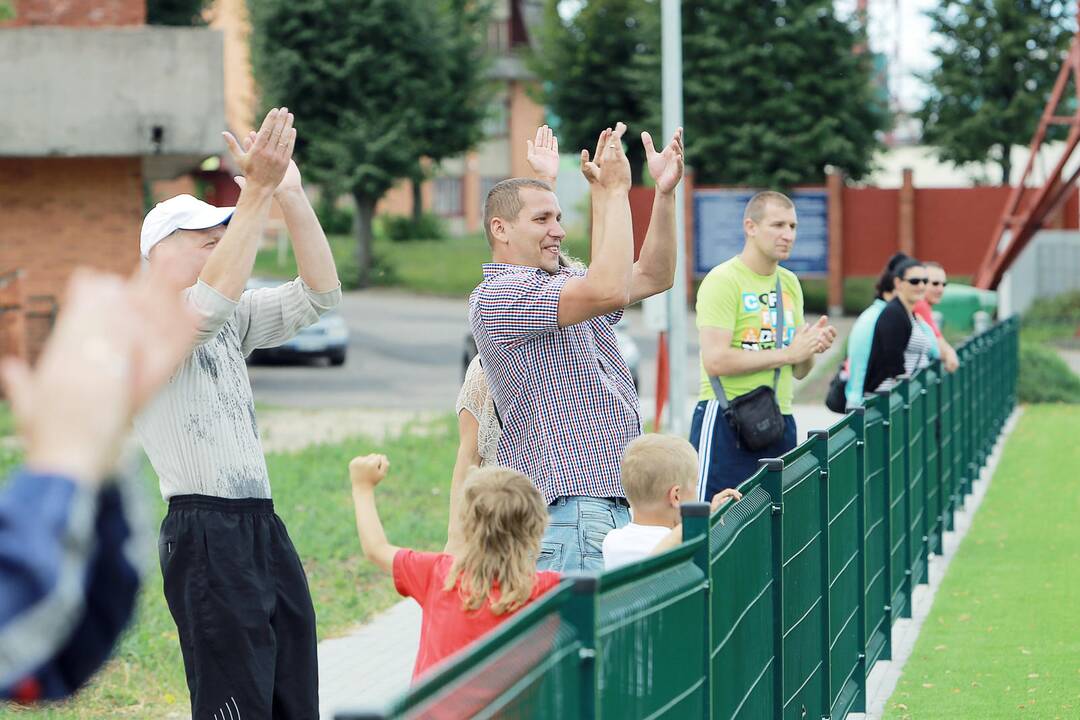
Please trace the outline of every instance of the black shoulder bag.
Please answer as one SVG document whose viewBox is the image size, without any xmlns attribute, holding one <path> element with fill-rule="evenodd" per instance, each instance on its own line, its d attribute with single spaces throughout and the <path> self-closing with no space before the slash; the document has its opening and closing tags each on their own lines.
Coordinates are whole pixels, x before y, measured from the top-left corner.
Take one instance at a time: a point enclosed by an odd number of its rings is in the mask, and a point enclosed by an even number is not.
<svg viewBox="0 0 1080 720">
<path fill-rule="evenodd" d="M 710 381 L 724 415 L 732 427 L 740 445 L 751 451 L 759 451 L 780 440 L 784 436 L 785 422 L 778 404 L 776 390 L 781 370 L 775 368 L 772 386 L 760 386 L 729 401 L 718 378 L 711 375 Z M 776 290 L 776 305 L 777 321 L 774 328 L 776 349 L 782 349 L 784 334 L 784 314 L 780 276 L 778 270 Z"/>
</svg>

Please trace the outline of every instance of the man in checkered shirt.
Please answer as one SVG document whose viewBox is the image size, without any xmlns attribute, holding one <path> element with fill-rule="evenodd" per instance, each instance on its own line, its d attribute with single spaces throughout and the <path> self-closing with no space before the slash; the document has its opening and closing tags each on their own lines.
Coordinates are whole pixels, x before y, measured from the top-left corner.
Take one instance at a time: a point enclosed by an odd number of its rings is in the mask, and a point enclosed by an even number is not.
<svg viewBox="0 0 1080 720">
<path fill-rule="evenodd" d="M 592 261 L 588 270 L 562 266 L 559 250 L 564 237 L 558 200 L 547 182 L 519 177 L 498 183 L 487 195 L 484 217 L 485 229 L 492 251 L 492 262 L 484 265 L 484 279 L 470 296 L 470 319 L 481 359 L 503 427 L 497 461 L 530 476 L 549 504 L 550 523 L 542 544 L 539 569 L 565 571 L 603 570 L 602 543 L 608 531 L 629 523 L 628 507 L 620 480 L 620 462 L 625 446 L 641 432 L 639 405 L 631 375 L 618 350 L 612 326 L 621 319 L 624 307 L 672 287 L 676 260 L 674 191 L 683 173 L 682 130 L 677 131 L 668 146 L 657 152 L 648 133 L 641 133 L 656 190 L 649 228 L 637 263 L 634 254 L 629 194 L 631 172 L 622 144 L 623 123 L 601 133 L 593 159 L 583 149 L 581 165 L 592 194 Z"/>
</svg>

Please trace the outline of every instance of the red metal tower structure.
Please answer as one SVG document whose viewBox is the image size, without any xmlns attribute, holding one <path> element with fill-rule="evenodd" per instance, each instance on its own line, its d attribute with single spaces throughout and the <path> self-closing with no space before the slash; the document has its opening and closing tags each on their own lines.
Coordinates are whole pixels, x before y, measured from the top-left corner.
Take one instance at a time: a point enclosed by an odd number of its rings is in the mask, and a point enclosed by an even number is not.
<svg viewBox="0 0 1080 720">
<path fill-rule="evenodd" d="M 1048 219 L 1056 214 L 1065 203 L 1080 176 L 1080 164 L 1066 174 L 1065 170 L 1080 144 L 1080 31 L 1074 37 L 1030 146 L 1026 166 L 1018 184 L 1013 188 L 993 237 L 974 280 L 975 287 L 987 289 L 997 288 L 1002 276 Z M 1037 156 L 1046 141 L 1048 129 L 1055 125 L 1063 125 L 1069 128 L 1063 151 L 1053 170 L 1043 182 L 1029 187 Z M 1069 95 L 1070 79 L 1072 88 Z"/>
</svg>

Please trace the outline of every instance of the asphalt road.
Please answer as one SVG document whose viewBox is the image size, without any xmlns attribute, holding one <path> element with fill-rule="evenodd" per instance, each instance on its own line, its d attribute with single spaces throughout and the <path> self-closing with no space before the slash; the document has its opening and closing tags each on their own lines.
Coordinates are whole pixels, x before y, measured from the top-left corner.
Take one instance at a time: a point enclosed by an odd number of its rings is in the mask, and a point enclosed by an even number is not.
<svg viewBox="0 0 1080 720">
<path fill-rule="evenodd" d="M 397 291 L 369 290 L 344 294 L 341 311 L 351 331 L 346 364 L 335 368 L 320 363 L 304 366 L 251 366 L 250 375 L 257 403 L 301 408 L 358 407 L 369 409 L 452 410 L 462 378 L 462 353 L 467 324 L 466 300 L 418 296 Z M 657 337 L 645 328 L 636 307 L 627 312 L 628 333 L 637 341 L 642 357 L 640 372 L 646 417 L 651 416 L 651 398 L 655 392 Z M 691 342 L 685 357 L 687 372 L 687 394 L 697 394 L 697 336 L 691 316 L 687 322 Z"/>
</svg>

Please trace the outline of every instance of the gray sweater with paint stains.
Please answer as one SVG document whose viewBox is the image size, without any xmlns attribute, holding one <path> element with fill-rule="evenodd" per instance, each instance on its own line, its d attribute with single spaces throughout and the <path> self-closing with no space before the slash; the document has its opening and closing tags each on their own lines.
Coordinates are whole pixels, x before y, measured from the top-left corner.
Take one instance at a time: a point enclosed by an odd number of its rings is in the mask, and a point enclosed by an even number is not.
<svg viewBox="0 0 1080 720">
<path fill-rule="evenodd" d="M 254 349 L 280 345 L 341 302 L 341 288 L 317 294 L 299 278 L 278 287 L 245 291 L 238 302 L 225 297 L 201 280 L 186 291 L 190 302 L 201 318 L 196 348 L 175 373 L 169 383 L 135 420 L 135 431 L 159 477 L 161 493 L 165 499 L 182 494 L 198 494 L 226 498 L 271 498 L 270 483 L 256 420 L 252 392 L 244 358 Z"/>
</svg>

